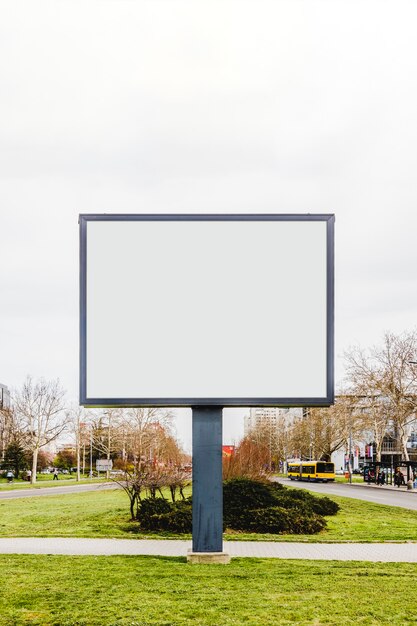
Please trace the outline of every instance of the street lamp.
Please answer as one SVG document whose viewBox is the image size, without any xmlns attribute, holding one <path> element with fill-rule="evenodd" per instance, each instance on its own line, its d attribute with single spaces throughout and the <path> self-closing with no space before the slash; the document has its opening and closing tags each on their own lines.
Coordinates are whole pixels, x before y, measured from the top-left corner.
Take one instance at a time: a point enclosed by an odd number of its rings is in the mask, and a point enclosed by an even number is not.
<svg viewBox="0 0 417 626">
<path fill-rule="evenodd" d="M 92 466 L 93 458 L 93 431 L 92 426 L 91 424 L 90 435 L 90 479 L 94 478 L 93 477 L 93 470 Z"/>
</svg>

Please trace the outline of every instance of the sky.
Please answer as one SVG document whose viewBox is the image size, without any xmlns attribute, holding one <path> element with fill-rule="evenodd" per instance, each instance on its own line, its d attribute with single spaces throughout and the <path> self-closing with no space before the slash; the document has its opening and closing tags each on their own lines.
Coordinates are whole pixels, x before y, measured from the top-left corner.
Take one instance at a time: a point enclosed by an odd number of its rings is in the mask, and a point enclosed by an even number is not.
<svg viewBox="0 0 417 626">
<path fill-rule="evenodd" d="M 354 0 L 220 0 L 53 0 L 1 0 L 0 17 L 0 382 L 18 388 L 27 374 L 60 379 L 72 402 L 78 399 L 78 213 L 335 213 L 336 221 L 336 381 L 343 378 L 343 352 L 351 345 L 371 346 L 381 341 L 384 331 L 402 332 L 416 327 L 417 141 L 417 5 L 414 1 Z M 230 443 L 242 437 L 244 409 L 233 409 L 224 413 L 224 441 Z M 190 411 L 180 410 L 176 421 L 178 435 L 189 450 L 191 433 Z"/>
</svg>

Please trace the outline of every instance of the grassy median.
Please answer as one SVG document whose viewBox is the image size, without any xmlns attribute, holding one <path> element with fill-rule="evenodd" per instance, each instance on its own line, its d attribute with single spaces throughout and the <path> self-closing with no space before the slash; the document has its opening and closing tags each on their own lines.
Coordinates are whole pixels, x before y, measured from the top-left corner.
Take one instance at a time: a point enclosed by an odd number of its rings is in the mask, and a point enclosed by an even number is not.
<svg viewBox="0 0 417 626">
<path fill-rule="evenodd" d="M 20 537 L 37 536 L 50 537 L 110 537 L 121 538 L 172 537 L 172 535 L 159 535 L 141 532 L 138 524 L 129 520 L 128 499 L 123 490 L 98 490 L 90 492 L 6 500 L 0 500 L 0 537 Z M 225 534 L 225 539 L 323 542 L 356 541 L 362 542 L 377 541 L 417 541 L 417 512 L 401 508 L 375 504 L 349 498 L 335 496 L 331 498 L 340 504 L 341 509 L 337 515 L 327 518 L 327 530 L 317 535 L 265 535 L 231 532 Z"/>
<path fill-rule="evenodd" d="M 416 623 L 414 593 L 417 583 L 416 565 L 398 564 L 340 563 L 317 561 L 284 561 L 268 559 L 233 559 L 231 565 L 189 565 L 181 558 L 143 557 L 81 557 L 12 555 L 0 557 L 0 570 L 2 574 L 2 592 L 0 596 L 0 626 L 42 625 L 50 626 L 258 626 L 309 625 L 313 626 L 350 625 L 375 626 L 390 625 L 407 626 Z"/>
</svg>

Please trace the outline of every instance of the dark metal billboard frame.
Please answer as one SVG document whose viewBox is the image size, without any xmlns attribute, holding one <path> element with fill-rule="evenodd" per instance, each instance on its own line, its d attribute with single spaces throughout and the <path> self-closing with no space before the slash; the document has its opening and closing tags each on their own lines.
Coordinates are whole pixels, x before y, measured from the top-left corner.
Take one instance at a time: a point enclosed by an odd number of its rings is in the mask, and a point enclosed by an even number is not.
<svg viewBox="0 0 417 626">
<path fill-rule="evenodd" d="M 80 230 L 80 405 L 94 407 L 201 407 L 205 406 L 228 407 L 295 407 L 328 406 L 334 403 L 334 220 L 334 214 L 139 214 L 81 214 L 79 218 Z M 327 223 L 327 266 L 326 271 L 327 293 L 327 347 L 326 397 L 317 398 L 299 397 L 283 398 L 255 398 L 249 397 L 235 398 L 107 398 L 87 397 L 87 361 L 86 338 L 87 310 L 87 286 L 86 282 L 87 264 L 87 223 L 96 221 L 286 221 L 313 222 L 322 221 Z"/>
</svg>

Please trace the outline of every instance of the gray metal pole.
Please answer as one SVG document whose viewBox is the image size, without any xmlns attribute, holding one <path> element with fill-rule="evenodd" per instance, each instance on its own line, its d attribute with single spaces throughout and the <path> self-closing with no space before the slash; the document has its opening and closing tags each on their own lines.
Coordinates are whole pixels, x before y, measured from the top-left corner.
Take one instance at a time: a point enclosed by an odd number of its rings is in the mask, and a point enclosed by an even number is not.
<svg viewBox="0 0 417 626">
<path fill-rule="evenodd" d="M 192 481 L 193 489 L 192 495 L 193 515 L 192 537 L 193 541 L 193 552 L 223 552 L 222 536 L 223 528 L 223 502 L 222 479 L 222 407 L 193 407 L 192 412 L 193 446 L 193 477 Z"/>
</svg>

